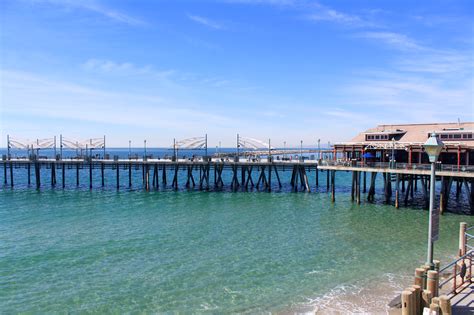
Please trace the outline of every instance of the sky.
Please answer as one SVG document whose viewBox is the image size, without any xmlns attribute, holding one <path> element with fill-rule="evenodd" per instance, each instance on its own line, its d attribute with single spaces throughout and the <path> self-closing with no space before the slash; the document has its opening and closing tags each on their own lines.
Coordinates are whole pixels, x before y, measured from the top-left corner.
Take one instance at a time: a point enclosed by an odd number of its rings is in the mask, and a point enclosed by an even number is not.
<svg viewBox="0 0 474 315">
<path fill-rule="evenodd" d="M 130 139 L 138 147 L 146 139 L 149 147 L 168 147 L 173 140 L 208 135 L 209 145 L 234 146 L 237 134 L 266 141 L 270 139 L 273 146 L 299 146 L 301 140 L 305 146 L 315 146 L 319 138 L 323 144 L 349 140 L 357 133 L 380 124 L 474 121 L 474 1 L 383 1 L 211 0 L 206 1 L 98 0 L 1 0 L 0 5 L 0 42 L 1 54 L 0 77 L 0 147 L 6 147 L 6 134 L 15 139 L 38 139 L 62 135 L 72 139 L 86 139 L 107 136 L 107 146 L 126 147 Z"/>
</svg>

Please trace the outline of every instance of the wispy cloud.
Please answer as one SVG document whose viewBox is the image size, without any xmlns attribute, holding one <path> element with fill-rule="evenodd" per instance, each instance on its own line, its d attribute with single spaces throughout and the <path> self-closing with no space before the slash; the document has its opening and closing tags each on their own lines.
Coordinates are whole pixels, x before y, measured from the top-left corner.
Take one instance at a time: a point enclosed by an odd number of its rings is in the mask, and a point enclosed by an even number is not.
<svg viewBox="0 0 474 315">
<path fill-rule="evenodd" d="M 1 70 L 0 74 L 5 82 L 2 86 L 3 104 L 2 109 L 3 115 L 25 115 L 25 103 L 28 107 L 28 115 L 36 116 L 44 119 L 49 118 L 67 119 L 74 124 L 85 122 L 105 123 L 109 125 L 123 125 L 128 126 L 169 128 L 178 130 L 184 128 L 190 130 L 206 124 L 224 126 L 230 122 L 230 118 L 214 112 L 210 113 L 202 108 L 196 109 L 192 106 L 187 105 L 182 101 L 171 99 L 154 94 L 135 93 L 126 91 L 120 92 L 105 90 L 65 81 L 59 81 L 35 74 L 8 70 Z"/>
<path fill-rule="evenodd" d="M 425 48 L 419 44 L 414 40 L 407 36 L 403 34 L 392 32 L 384 32 L 376 31 L 374 32 L 368 32 L 360 33 L 356 35 L 357 37 L 364 38 L 380 42 L 391 47 L 396 49 L 405 51 L 412 50 L 421 50 Z"/>
<path fill-rule="evenodd" d="M 174 70 L 170 70 L 158 71 L 154 70 L 152 66 L 148 65 L 142 66 L 138 66 L 130 62 L 117 62 L 110 60 L 90 59 L 82 64 L 83 69 L 89 71 L 93 71 L 97 72 L 114 74 L 131 75 L 150 75 L 160 77 L 168 77 L 174 74 L 175 72 Z"/>
<path fill-rule="evenodd" d="M 96 1 L 92 0 L 79 1 L 71 0 L 34 0 L 33 3 L 44 3 L 64 7 L 70 9 L 85 10 L 93 12 L 101 15 L 109 19 L 113 20 L 117 22 L 123 23 L 134 26 L 143 25 L 147 23 L 141 19 L 132 16 L 118 11 L 103 5 Z"/>
<path fill-rule="evenodd" d="M 187 14 L 187 17 L 193 21 L 197 23 L 213 29 L 223 29 L 223 25 L 219 24 L 216 22 L 204 17 L 196 15 Z"/>
<path fill-rule="evenodd" d="M 319 22 L 319 21 L 335 23 L 347 26 L 358 27 L 373 27 L 378 25 L 358 15 L 346 13 L 341 11 L 336 10 L 327 6 L 322 5 L 316 2 L 317 3 L 313 3 L 311 7 L 314 12 L 309 15 L 308 18 L 313 21 Z"/>
</svg>

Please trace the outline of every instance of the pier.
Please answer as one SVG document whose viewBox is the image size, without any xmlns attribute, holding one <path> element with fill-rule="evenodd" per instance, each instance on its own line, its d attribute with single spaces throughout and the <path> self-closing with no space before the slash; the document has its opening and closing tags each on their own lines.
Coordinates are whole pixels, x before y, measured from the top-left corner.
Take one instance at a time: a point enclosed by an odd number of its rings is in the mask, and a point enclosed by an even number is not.
<svg viewBox="0 0 474 315">
<path fill-rule="evenodd" d="M 86 175 L 88 188 L 104 187 L 106 182 L 114 182 L 117 189 L 139 186 L 147 192 L 164 187 L 209 190 L 220 190 L 227 188 L 233 191 L 243 191 L 256 190 L 269 192 L 280 189 L 283 185 L 281 172 L 291 172 L 289 184 L 293 192 L 325 191 L 331 193 L 331 200 L 335 202 L 336 196 L 337 172 L 348 172 L 352 173 L 351 199 L 359 205 L 362 201 L 362 194 L 366 194 L 367 201 L 374 201 L 376 189 L 376 178 L 381 176 L 383 180 L 383 197 L 386 203 L 392 203 L 397 209 L 403 202 L 406 206 L 416 190 L 421 189 L 427 206 L 429 199 L 429 164 L 385 163 L 367 163 L 354 161 L 322 160 L 282 160 L 278 157 L 271 156 L 270 158 L 232 157 L 234 158 L 210 157 L 183 159 L 172 158 L 168 159 L 149 158 L 135 159 L 97 159 L 88 157 L 72 159 L 26 159 L 13 158 L 0 161 L 0 165 L 3 169 L 3 187 L 15 187 L 15 174 L 22 174 L 27 178 L 26 183 L 38 189 L 45 186 L 66 188 L 66 182 L 69 187 L 73 178 L 75 186 L 79 186 Z M 440 165 L 437 174 L 438 180 L 441 184 L 440 201 L 440 210 L 442 214 L 447 208 L 451 193 L 454 188 L 457 198 L 463 193 L 469 201 L 471 213 L 474 213 L 474 166 Z M 136 171 L 141 174 L 141 182 L 136 183 Z M 97 172 L 100 178 L 97 182 Z"/>
</svg>

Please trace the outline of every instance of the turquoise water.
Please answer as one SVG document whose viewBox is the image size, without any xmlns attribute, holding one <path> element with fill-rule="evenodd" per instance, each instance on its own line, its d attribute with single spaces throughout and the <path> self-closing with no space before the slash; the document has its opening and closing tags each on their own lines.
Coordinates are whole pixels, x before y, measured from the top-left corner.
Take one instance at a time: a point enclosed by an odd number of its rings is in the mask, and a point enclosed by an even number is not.
<svg viewBox="0 0 474 315">
<path fill-rule="evenodd" d="M 328 193 L 297 193 L 160 191 L 156 192 L 100 190 L 43 190 L 3 188 L 0 192 L 0 307 L 5 313 L 22 312 L 56 312 L 85 311 L 94 313 L 113 312 L 179 312 L 200 311 L 249 313 L 295 309 L 341 285 L 364 286 L 384 278 L 388 272 L 401 278 L 412 274 L 415 267 L 425 260 L 427 212 L 408 208 L 399 209 L 381 204 L 353 205 L 347 192 L 338 192 L 336 203 L 332 205 Z M 474 223 L 474 217 L 448 214 L 441 218 L 440 241 L 435 244 L 435 258 L 447 259 L 456 253 L 459 221 Z"/>
</svg>

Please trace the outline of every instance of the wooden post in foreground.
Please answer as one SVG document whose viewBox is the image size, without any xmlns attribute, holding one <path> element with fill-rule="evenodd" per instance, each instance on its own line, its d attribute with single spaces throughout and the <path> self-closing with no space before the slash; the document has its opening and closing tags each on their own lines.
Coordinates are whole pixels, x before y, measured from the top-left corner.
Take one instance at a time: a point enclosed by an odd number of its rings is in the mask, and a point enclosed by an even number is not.
<svg viewBox="0 0 474 315">
<path fill-rule="evenodd" d="M 412 297 L 413 293 L 410 291 L 406 290 L 404 291 L 403 291 L 401 295 L 402 307 L 402 315 L 413 315 L 411 312 L 412 307 L 411 303 L 412 301 Z"/>
<path fill-rule="evenodd" d="M 414 284 L 420 286 L 420 288 L 423 288 L 424 285 L 423 281 L 425 270 L 422 268 L 416 268 L 415 271 L 415 279 Z"/>
<path fill-rule="evenodd" d="M 413 314 L 419 314 L 423 313 L 421 311 L 421 286 L 417 285 L 413 285 L 412 287 L 414 290 L 414 296 L 415 304 L 414 302 L 415 313 Z"/>
<path fill-rule="evenodd" d="M 429 270 L 428 272 L 427 279 L 427 290 L 431 292 L 433 297 L 433 298 L 438 296 L 438 287 L 439 277 L 438 272 L 433 270 Z"/>
<path fill-rule="evenodd" d="M 422 309 L 426 307 L 429 308 L 431 303 L 432 297 L 432 293 L 430 291 L 426 290 L 425 289 L 422 293 L 421 306 Z"/>
<path fill-rule="evenodd" d="M 450 300 L 447 295 L 443 295 L 439 297 L 439 305 L 441 310 L 441 314 L 446 315 L 451 315 L 452 313 L 452 307 L 450 301 Z"/>
<path fill-rule="evenodd" d="M 431 314 L 435 314 L 438 315 L 440 310 L 440 308 L 438 304 L 436 304 L 432 303 L 430 306 L 430 310 Z"/>
</svg>

